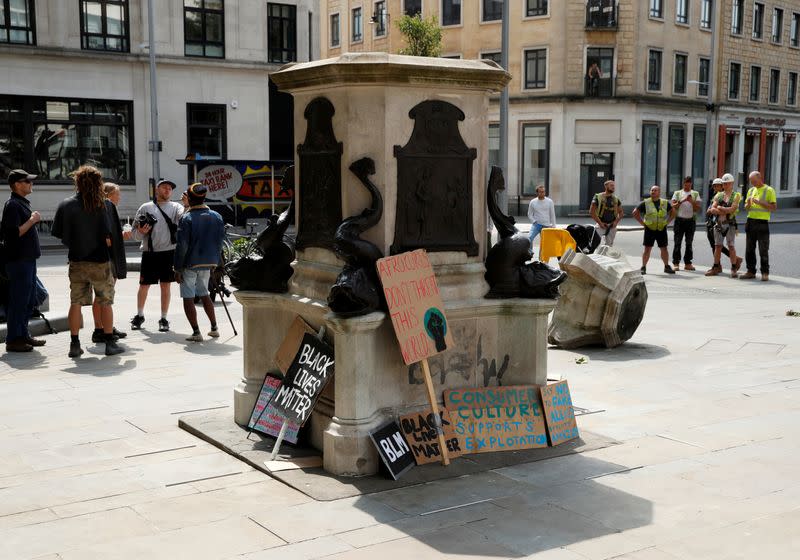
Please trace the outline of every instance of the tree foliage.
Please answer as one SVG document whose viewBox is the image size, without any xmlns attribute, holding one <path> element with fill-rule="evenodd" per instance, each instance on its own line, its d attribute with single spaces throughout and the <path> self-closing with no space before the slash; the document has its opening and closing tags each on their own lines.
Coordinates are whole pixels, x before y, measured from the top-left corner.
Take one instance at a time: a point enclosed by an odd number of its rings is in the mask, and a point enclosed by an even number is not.
<svg viewBox="0 0 800 560">
<path fill-rule="evenodd" d="M 397 22 L 398 29 L 404 37 L 406 41 L 406 48 L 400 50 L 399 54 L 414 56 L 439 57 L 441 53 L 442 47 L 441 43 L 442 37 L 442 30 L 437 21 L 436 17 L 432 15 L 424 20 L 419 13 L 413 16 L 405 15 Z"/>
</svg>

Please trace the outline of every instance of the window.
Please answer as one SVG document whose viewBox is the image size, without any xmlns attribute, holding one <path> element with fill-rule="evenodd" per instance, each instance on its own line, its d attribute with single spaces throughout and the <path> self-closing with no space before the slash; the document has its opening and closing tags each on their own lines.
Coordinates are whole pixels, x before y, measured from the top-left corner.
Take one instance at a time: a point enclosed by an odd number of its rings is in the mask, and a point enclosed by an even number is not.
<svg viewBox="0 0 800 560">
<path fill-rule="evenodd" d="M 548 0 L 526 0 L 526 17 L 546 16 L 548 13 Z"/>
<path fill-rule="evenodd" d="M 547 62 L 547 49 L 537 49 L 525 51 L 525 89 L 539 89 L 546 88 Z"/>
<path fill-rule="evenodd" d="M 668 156 L 667 167 L 668 171 L 667 184 L 667 193 L 671 193 L 681 188 L 684 175 L 684 169 L 686 142 L 686 132 L 683 125 L 669 125 L 668 134 Z"/>
<path fill-rule="evenodd" d="M 777 43 L 782 43 L 782 38 L 783 16 L 784 12 L 783 9 L 778 8 L 774 8 L 773 12 L 772 25 L 772 34 L 771 38 L 772 42 Z"/>
<path fill-rule="evenodd" d="M 480 58 L 487 60 L 491 60 L 495 62 L 499 65 L 502 66 L 501 60 L 502 56 L 500 51 L 496 51 L 498 52 L 493 52 L 481 53 Z"/>
<path fill-rule="evenodd" d="M 800 39 L 799 35 L 800 29 L 800 14 L 796 13 L 793 13 L 791 22 L 790 31 L 790 44 L 792 47 L 796 47 L 800 46 Z"/>
<path fill-rule="evenodd" d="M 701 0 L 701 8 L 700 23 L 700 27 L 704 29 L 711 29 L 712 7 L 712 0 Z"/>
<path fill-rule="evenodd" d="M 663 19 L 663 0 L 650 0 L 649 17 L 654 18 Z"/>
<path fill-rule="evenodd" d="M 699 61 L 698 74 L 698 90 L 697 95 L 701 97 L 707 97 L 709 88 L 710 78 L 709 70 L 710 68 L 710 59 L 700 57 Z"/>
<path fill-rule="evenodd" d="M 105 0 L 99 1 L 91 1 L 81 0 L 80 6 L 81 12 L 80 28 L 82 49 L 129 52 L 128 0 L 118 1 Z"/>
<path fill-rule="evenodd" d="M 461 0 L 441 0 L 442 26 L 459 25 L 461 24 Z"/>
<path fill-rule="evenodd" d="M 770 69 L 769 94 L 769 103 L 778 103 L 779 97 L 780 74 L 780 70 L 776 69 Z"/>
<path fill-rule="evenodd" d="M 197 154 L 207 159 L 223 159 L 227 157 L 226 151 L 227 147 L 226 140 L 226 105 L 206 104 L 191 104 L 187 105 L 187 152 L 191 154 Z"/>
<path fill-rule="evenodd" d="M 797 82 L 798 74 L 795 72 L 789 72 L 788 76 L 787 93 L 787 104 L 792 106 L 796 105 L 797 99 Z"/>
<path fill-rule="evenodd" d="M 763 39 L 763 26 L 764 8 L 764 4 L 758 3 L 754 3 L 753 20 L 753 26 L 752 37 L 755 39 Z"/>
<path fill-rule="evenodd" d="M 744 15 L 743 10 L 743 4 L 744 0 L 733 0 L 732 7 L 732 14 L 731 33 L 737 35 L 741 35 L 743 28 L 743 19 Z"/>
<path fill-rule="evenodd" d="M 488 160 L 489 170 L 491 170 L 491 166 L 501 166 L 500 157 L 500 125 L 493 123 L 489 125 L 488 136 Z"/>
<path fill-rule="evenodd" d="M 760 97 L 760 90 L 761 68 L 756 66 L 752 66 L 751 69 L 750 80 L 750 84 L 749 101 L 754 102 L 758 102 Z"/>
<path fill-rule="evenodd" d="M 730 62 L 729 77 L 728 87 L 729 86 L 728 98 L 732 100 L 738 100 L 739 98 L 741 75 L 741 64 Z"/>
<path fill-rule="evenodd" d="M 642 196 L 646 196 L 649 192 L 649 188 L 653 185 L 660 184 L 659 178 L 660 160 L 660 125 L 652 123 L 644 123 L 642 129 L 642 145 L 641 192 Z"/>
<path fill-rule="evenodd" d="M 661 91 L 662 53 L 663 52 L 655 50 L 649 50 L 648 71 L 648 80 L 647 89 L 650 91 Z"/>
<path fill-rule="evenodd" d="M 9 43 L 18 44 L 35 45 L 34 0 L 0 0 L 0 43 Z"/>
<path fill-rule="evenodd" d="M 185 55 L 215 58 L 224 58 L 224 0 L 184 0 L 184 21 Z"/>
<path fill-rule="evenodd" d="M 387 17 L 386 2 L 383 0 L 381 1 L 375 2 L 373 16 L 371 20 L 375 25 L 375 36 L 380 37 L 385 36 L 387 31 Z"/>
<path fill-rule="evenodd" d="M 14 168 L 25 168 L 39 175 L 39 181 L 70 182 L 69 173 L 85 163 L 90 163 L 99 169 L 107 180 L 125 184 L 133 184 L 132 131 L 132 102 L 76 99 L 0 96 L 0 172 L 5 173 Z"/>
<path fill-rule="evenodd" d="M 534 195 L 536 186 L 543 183 L 547 189 L 549 185 L 549 124 L 523 124 L 522 137 L 522 152 L 520 156 L 522 163 L 522 193 L 525 197 Z"/>
<path fill-rule="evenodd" d="M 267 27 L 268 37 L 268 62 L 283 63 L 292 62 L 297 60 L 296 6 L 290 5 L 269 3 Z"/>
<path fill-rule="evenodd" d="M 363 37 L 363 27 L 362 8 L 359 7 L 352 10 L 351 15 L 351 42 L 357 42 L 362 41 Z"/>
<path fill-rule="evenodd" d="M 482 21 L 486 22 L 502 20 L 503 0 L 482 0 Z"/>
<path fill-rule="evenodd" d="M 340 17 L 338 13 L 330 15 L 330 47 L 338 47 L 340 44 Z"/>
<path fill-rule="evenodd" d="M 783 138 L 781 152 L 781 164 L 780 191 L 789 191 L 789 166 L 792 149 L 791 151 L 792 143 L 792 138 L 785 136 Z"/>
<path fill-rule="evenodd" d="M 422 10 L 422 0 L 404 0 L 404 9 L 403 13 L 406 15 L 413 16 L 417 14 L 421 14 Z"/>
<path fill-rule="evenodd" d="M 693 129 L 692 164 L 692 176 L 696 185 L 704 185 L 706 182 L 706 159 L 705 154 L 706 132 L 706 126 L 695 125 Z"/>
<path fill-rule="evenodd" d="M 675 58 L 673 82 L 673 92 L 677 94 L 686 94 L 687 74 L 687 55 L 683 54 L 675 54 Z"/>
<path fill-rule="evenodd" d="M 676 0 L 676 22 L 683 24 L 688 24 L 689 20 L 689 0 Z"/>
<path fill-rule="evenodd" d="M 586 95 L 594 97 L 610 97 L 614 95 L 613 86 L 613 72 L 614 48 L 587 48 L 585 75 L 586 77 Z"/>
</svg>

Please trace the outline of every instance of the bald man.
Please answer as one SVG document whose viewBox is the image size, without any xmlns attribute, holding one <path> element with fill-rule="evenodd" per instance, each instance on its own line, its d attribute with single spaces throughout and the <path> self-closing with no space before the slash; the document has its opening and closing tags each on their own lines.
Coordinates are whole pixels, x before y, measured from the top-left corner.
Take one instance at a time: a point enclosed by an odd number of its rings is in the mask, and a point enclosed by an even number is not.
<svg viewBox="0 0 800 560">
<path fill-rule="evenodd" d="M 641 273 L 646 275 L 646 268 L 653 245 L 658 245 L 666 274 L 676 274 L 669 264 L 668 246 L 667 225 L 675 218 L 675 210 L 666 199 L 660 198 L 660 186 L 654 184 L 650 190 L 650 197 L 646 198 L 633 212 L 633 216 L 644 228 L 644 234 Z"/>
<path fill-rule="evenodd" d="M 745 229 L 746 233 L 746 243 L 745 260 L 747 268 L 747 272 L 739 277 L 743 279 L 752 279 L 756 277 L 756 246 L 757 244 L 760 260 L 761 281 L 769 281 L 769 222 L 772 214 L 777 208 L 776 194 L 773 188 L 763 182 L 762 174 L 758 171 L 754 171 L 749 174 L 750 189 L 747 194 L 744 207 L 748 211 Z"/>
</svg>

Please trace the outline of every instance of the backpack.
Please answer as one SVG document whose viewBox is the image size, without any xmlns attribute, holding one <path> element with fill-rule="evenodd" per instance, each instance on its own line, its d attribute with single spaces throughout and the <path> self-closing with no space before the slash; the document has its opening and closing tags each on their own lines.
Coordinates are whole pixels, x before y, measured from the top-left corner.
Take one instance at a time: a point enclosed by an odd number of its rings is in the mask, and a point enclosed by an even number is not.
<svg viewBox="0 0 800 560">
<path fill-rule="evenodd" d="M 575 240 L 578 251 L 584 254 L 592 254 L 600 244 L 601 238 L 593 225 L 586 225 L 572 224 L 567 226 L 566 230 Z"/>
</svg>

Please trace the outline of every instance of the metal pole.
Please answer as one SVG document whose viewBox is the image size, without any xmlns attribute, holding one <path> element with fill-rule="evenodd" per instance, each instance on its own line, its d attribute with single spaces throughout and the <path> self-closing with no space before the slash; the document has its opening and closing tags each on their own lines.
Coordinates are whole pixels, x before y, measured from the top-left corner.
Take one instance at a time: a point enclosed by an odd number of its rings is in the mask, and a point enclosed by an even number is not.
<svg viewBox="0 0 800 560">
<path fill-rule="evenodd" d="M 500 104 L 499 143 L 499 162 L 500 166 L 503 170 L 505 179 L 507 185 L 510 179 L 510 174 L 508 168 L 508 116 L 509 94 L 509 87 L 507 84 L 501 92 Z M 509 1 L 504 1 L 502 11 L 501 52 L 501 65 L 507 72 L 509 67 Z M 508 188 L 499 192 L 500 198 L 498 205 L 505 214 L 508 214 Z"/>
<path fill-rule="evenodd" d="M 153 0 L 148 0 L 148 18 L 149 52 L 150 92 L 151 140 L 149 144 L 149 148 L 152 154 L 152 175 L 156 185 L 161 177 L 160 172 L 159 134 L 158 131 L 158 110 L 156 80 L 156 70 L 154 24 L 154 17 Z"/>
<path fill-rule="evenodd" d="M 724 4 L 723 2 L 714 2 L 711 16 L 711 26 L 712 30 L 711 39 L 711 48 L 709 60 L 708 83 L 708 102 L 714 109 L 707 111 L 706 126 L 706 133 L 705 137 L 707 157 L 707 168 L 703 194 L 707 194 L 705 190 L 708 188 L 708 183 L 716 177 L 717 170 L 716 159 L 718 153 L 716 137 L 716 128 L 714 116 L 718 109 L 714 96 L 716 79 L 715 72 L 715 54 L 717 43 L 718 24 L 717 22 L 718 18 L 722 13 L 720 6 Z"/>
</svg>

